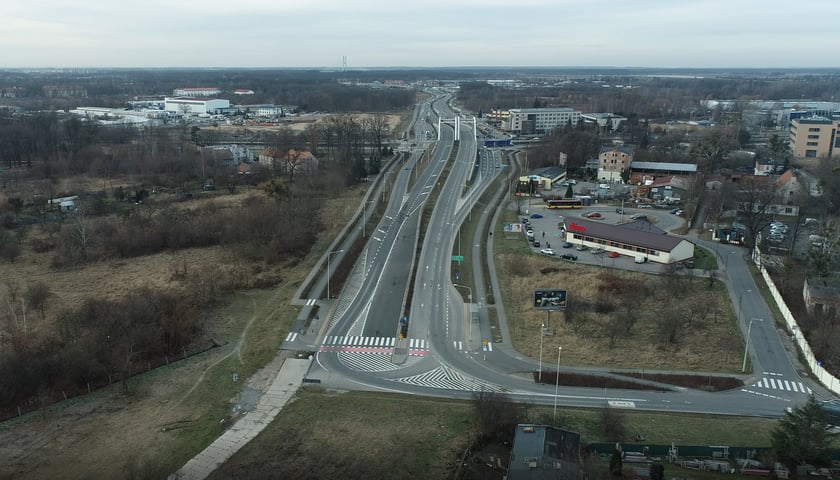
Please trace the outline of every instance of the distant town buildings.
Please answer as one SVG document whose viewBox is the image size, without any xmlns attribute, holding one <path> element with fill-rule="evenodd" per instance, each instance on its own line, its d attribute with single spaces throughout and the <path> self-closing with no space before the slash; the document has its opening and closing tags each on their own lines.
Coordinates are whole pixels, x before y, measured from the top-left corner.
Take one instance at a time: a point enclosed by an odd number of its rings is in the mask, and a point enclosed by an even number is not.
<svg viewBox="0 0 840 480">
<path fill-rule="evenodd" d="M 596 124 L 601 128 L 607 128 L 611 132 L 617 130 L 626 119 L 625 117 L 611 113 L 581 113 L 581 119 L 586 123 Z"/>
<path fill-rule="evenodd" d="M 79 85 L 44 85 L 42 88 L 44 95 L 48 97 L 87 97 L 87 90 L 83 87 Z"/>
<path fill-rule="evenodd" d="M 188 87 L 184 88 L 177 88 L 173 90 L 173 96 L 178 97 L 206 97 L 218 95 L 222 93 L 220 89 L 216 87 Z"/>
</svg>

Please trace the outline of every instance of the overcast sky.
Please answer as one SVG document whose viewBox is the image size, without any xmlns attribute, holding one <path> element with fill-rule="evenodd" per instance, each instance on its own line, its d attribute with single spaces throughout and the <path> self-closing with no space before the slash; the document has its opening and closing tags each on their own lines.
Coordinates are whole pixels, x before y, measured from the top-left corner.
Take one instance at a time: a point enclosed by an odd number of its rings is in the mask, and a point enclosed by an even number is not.
<svg viewBox="0 0 840 480">
<path fill-rule="evenodd" d="M 346 55 L 348 68 L 403 66 L 621 66 L 650 67 L 840 67 L 836 53 L 840 42 L 840 0 L 819 0 L 389 0 L 0 0 L 0 67 L 340 67 Z"/>
</svg>

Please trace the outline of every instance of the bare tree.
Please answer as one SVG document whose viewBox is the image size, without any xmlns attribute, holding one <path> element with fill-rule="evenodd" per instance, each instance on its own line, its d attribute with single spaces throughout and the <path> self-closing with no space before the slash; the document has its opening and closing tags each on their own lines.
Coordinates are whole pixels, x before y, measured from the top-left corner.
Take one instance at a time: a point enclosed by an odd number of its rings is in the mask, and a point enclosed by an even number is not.
<svg viewBox="0 0 840 480">
<path fill-rule="evenodd" d="M 25 292 L 26 303 L 32 307 L 39 310 L 40 315 L 42 319 L 45 317 L 45 306 L 48 299 L 52 294 L 48 285 L 42 282 L 38 282 L 29 286 Z"/>
<path fill-rule="evenodd" d="M 747 230 L 747 240 L 750 245 L 755 245 L 755 239 L 760 232 L 768 227 L 773 220 L 776 208 L 780 200 L 778 186 L 770 177 L 744 176 L 740 181 L 734 196 L 737 203 L 737 209 Z"/>
</svg>

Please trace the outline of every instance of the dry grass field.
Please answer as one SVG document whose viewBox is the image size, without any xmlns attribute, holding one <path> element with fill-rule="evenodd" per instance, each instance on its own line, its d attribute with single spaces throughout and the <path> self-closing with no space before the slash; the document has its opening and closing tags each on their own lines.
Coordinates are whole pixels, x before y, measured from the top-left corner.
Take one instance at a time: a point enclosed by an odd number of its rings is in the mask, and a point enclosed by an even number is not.
<svg viewBox="0 0 840 480">
<path fill-rule="evenodd" d="M 547 313 L 532 308 L 533 289 L 562 288 L 568 290 L 569 313 L 552 312 L 550 326 L 554 335 L 543 337 L 544 360 L 549 359 L 549 365 L 557 358 L 558 347 L 562 347 L 561 363 L 567 365 L 630 369 L 692 370 L 700 371 L 739 372 L 743 342 L 735 326 L 735 318 L 723 285 L 717 282 L 710 289 L 707 279 L 682 276 L 666 277 L 579 264 L 558 259 L 510 253 L 498 256 L 497 265 L 500 275 L 510 280 L 503 283 L 505 304 L 513 342 L 520 352 L 535 358 L 539 355 L 540 326 L 547 321 Z M 665 324 L 682 324 L 676 332 L 668 331 Z M 636 317 L 635 323 L 628 327 L 626 320 L 629 315 Z"/>
<path fill-rule="evenodd" d="M 46 281 L 52 294 L 47 303 L 44 318 L 33 313 L 27 316 L 31 331 L 55 329 L 53 318 L 58 310 L 79 304 L 89 297 L 118 298 L 139 287 L 157 287 L 171 291 L 188 288 L 210 276 L 247 284 L 256 276 L 275 276 L 281 282 L 271 289 L 245 289 L 219 297 L 219 307 L 203 314 L 202 330 L 195 343 L 208 344 L 212 339 L 222 347 L 132 378 L 128 395 L 117 384 L 42 409 L 0 424 L 0 479 L 86 478 L 127 478 L 148 472 L 148 478 L 165 478 L 221 432 L 220 420 L 231 418 L 231 410 L 244 383 L 231 381 L 234 371 L 246 380 L 267 364 L 247 385 L 257 390 L 266 388 L 281 362 L 274 360 L 278 347 L 300 309 L 288 303 L 319 255 L 347 221 L 362 194 L 363 186 L 326 200 L 318 215 L 324 230 L 315 240 L 311 254 L 292 263 L 268 268 L 262 263 L 243 260 L 234 250 L 217 247 L 184 250 L 128 259 L 112 259 L 61 272 L 50 268 L 50 253 L 33 253 L 25 241 L 22 254 L 14 263 L 0 262 L 0 299 L 5 306 L 7 285 L 11 281 L 23 291 L 31 282 Z M 195 203 L 220 202 L 232 205 L 254 192 L 195 199 Z M 77 189 L 83 183 L 77 178 L 67 188 Z M 94 179 L 87 184 L 101 189 L 101 183 Z M 28 235 L 41 235 L 37 226 Z"/>
</svg>

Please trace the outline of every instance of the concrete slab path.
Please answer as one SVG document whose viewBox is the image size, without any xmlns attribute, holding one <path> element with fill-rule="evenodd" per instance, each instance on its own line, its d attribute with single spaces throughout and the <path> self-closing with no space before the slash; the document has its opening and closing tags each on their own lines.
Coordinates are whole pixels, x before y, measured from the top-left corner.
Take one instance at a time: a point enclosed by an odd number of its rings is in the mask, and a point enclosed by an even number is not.
<svg viewBox="0 0 840 480">
<path fill-rule="evenodd" d="M 287 358 L 267 391 L 263 394 L 255 408 L 241 417 L 227 430 L 210 445 L 189 461 L 170 478 L 180 480 L 203 480 L 241 448 L 260 433 L 277 415 L 285 405 L 293 396 L 299 387 L 310 366 L 311 360 Z"/>
</svg>

